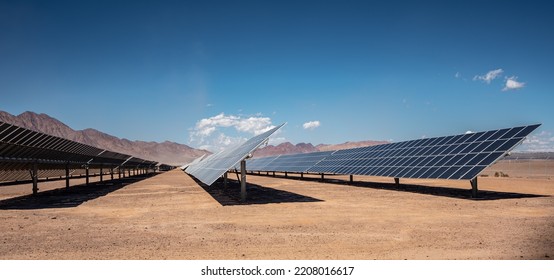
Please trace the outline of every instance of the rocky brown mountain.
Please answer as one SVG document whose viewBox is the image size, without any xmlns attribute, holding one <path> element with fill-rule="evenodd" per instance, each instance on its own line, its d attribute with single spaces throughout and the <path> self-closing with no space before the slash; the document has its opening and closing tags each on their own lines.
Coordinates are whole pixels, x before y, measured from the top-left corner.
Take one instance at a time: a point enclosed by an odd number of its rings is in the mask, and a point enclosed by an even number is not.
<svg viewBox="0 0 554 280">
<path fill-rule="evenodd" d="M 187 163 L 204 154 L 210 154 L 211 152 L 204 150 L 195 149 L 186 145 L 173 142 L 166 141 L 162 143 L 155 142 L 133 141 L 116 137 L 91 128 L 82 130 L 74 130 L 60 121 L 45 114 L 39 114 L 32 112 L 25 112 L 17 116 L 12 115 L 4 111 L 0 111 L 0 121 L 13 124 L 19 126 L 40 132 L 64 138 L 85 144 L 113 151 L 138 157 L 143 159 L 152 160 L 171 165 L 180 165 Z"/>
</svg>

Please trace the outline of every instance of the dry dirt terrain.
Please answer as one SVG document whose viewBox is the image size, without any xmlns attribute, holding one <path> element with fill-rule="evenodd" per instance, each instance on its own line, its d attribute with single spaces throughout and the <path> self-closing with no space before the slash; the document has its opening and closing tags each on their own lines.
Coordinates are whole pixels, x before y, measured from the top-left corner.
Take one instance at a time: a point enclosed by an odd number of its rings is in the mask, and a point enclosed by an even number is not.
<svg viewBox="0 0 554 280">
<path fill-rule="evenodd" d="M 225 189 L 219 185 L 204 188 L 182 171 L 175 170 L 154 176 L 123 179 L 117 183 L 97 183 L 90 186 L 72 186 L 69 191 L 52 189 L 64 186 L 64 181 L 41 183 L 39 196 L 29 196 L 30 185 L 0 187 L 0 259 L 552 259 L 554 255 L 554 182 L 548 179 L 503 178 L 479 177 L 480 199 L 470 199 L 469 181 L 403 180 L 398 187 L 386 178 L 354 177 L 355 182 L 349 186 L 347 177 L 326 177 L 326 183 L 318 182 L 318 176 L 302 180 L 249 175 L 249 202 L 239 203 L 236 182 Z"/>
</svg>

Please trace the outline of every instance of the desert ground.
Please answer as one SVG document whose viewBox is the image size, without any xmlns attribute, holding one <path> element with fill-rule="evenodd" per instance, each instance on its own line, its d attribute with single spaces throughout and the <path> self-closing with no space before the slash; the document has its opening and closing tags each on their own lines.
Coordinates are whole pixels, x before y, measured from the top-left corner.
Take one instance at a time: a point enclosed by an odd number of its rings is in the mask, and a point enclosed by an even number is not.
<svg viewBox="0 0 554 280">
<path fill-rule="evenodd" d="M 113 182 L 96 182 L 86 187 L 83 180 L 73 180 L 69 192 L 63 189 L 64 181 L 39 183 L 40 193 L 36 196 L 30 195 L 31 185 L 0 186 L 0 259 L 283 259 L 552 259 L 554 255 L 554 183 L 551 178 L 479 177 L 480 197 L 471 200 L 469 181 L 421 180 L 401 180 L 401 185 L 395 185 L 392 179 L 355 176 L 351 185 L 348 176 L 327 176 L 325 182 L 319 182 L 319 176 L 310 175 L 301 180 L 297 174 L 270 176 L 249 175 L 249 200 L 244 203 L 239 202 L 238 183 L 232 182 L 225 189 L 220 183 L 210 187 L 203 186 L 178 169 L 155 175 L 121 179 Z M 228 177 L 232 179 L 237 175 L 232 173 Z"/>
</svg>

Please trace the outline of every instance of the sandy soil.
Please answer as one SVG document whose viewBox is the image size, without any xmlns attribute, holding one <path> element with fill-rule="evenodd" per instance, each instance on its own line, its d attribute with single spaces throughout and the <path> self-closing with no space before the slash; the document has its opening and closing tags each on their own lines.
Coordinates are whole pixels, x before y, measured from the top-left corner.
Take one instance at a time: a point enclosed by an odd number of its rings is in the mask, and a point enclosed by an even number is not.
<svg viewBox="0 0 554 280">
<path fill-rule="evenodd" d="M 349 185 L 345 176 L 326 177 L 328 181 L 320 184 L 315 176 L 307 180 L 276 178 L 265 176 L 249 176 L 249 203 L 238 203 L 238 185 L 232 184 L 225 189 L 220 186 L 204 188 L 179 169 L 151 177 L 127 178 L 115 183 L 97 183 L 91 186 L 72 186 L 69 191 L 49 189 L 64 185 L 64 181 L 43 183 L 38 197 L 27 196 L 31 186 L 0 187 L 0 259 L 552 259 L 554 255 L 554 182 L 547 179 L 499 178 L 479 178 L 481 193 L 479 199 L 469 199 L 469 181 L 402 180 L 399 187 L 386 178 L 353 177 L 356 183 Z"/>
</svg>

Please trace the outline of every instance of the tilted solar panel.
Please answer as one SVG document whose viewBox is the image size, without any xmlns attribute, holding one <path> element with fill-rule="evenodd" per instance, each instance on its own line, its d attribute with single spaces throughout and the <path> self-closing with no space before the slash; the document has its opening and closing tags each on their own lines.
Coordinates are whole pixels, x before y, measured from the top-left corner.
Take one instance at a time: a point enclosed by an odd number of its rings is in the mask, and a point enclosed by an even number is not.
<svg viewBox="0 0 554 280">
<path fill-rule="evenodd" d="M 533 125 L 481 132 L 450 136 L 430 138 L 337 151 L 309 169 L 308 172 L 363 175 L 404 178 L 469 179 L 473 179 L 484 169 L 496 161 L 517 145 L 522 142 L 524 138 L 540 125 Z"/>
<path fill-rule="evenodd" d="M 319 152 L 299 154 L 282 155 L 273 157 L 255 158 L 247 161 L 247 171 L 270 171 L 293 172 L 307 172 L 309 169 L 322 160 L 333 153 L 333 151 L 327 151 L 323 152 Z"/>
<path fill-rule="evenodd" d="M 253 137 L 241 145 L 228 149 L 216 154 L 213 154 L 207 157 L 193 165 L 189 165 L 185 171 L 207 185 L 211 185 L 226 172 L 244 159 L 264 142 L 274 133 L 283 126 L 286 124 L 284 123 L 274 128 L 273 128 L 266 132 Z"/>
<path fill-rule="evenodd" d="M 363 175 L 402 178 L 468 179 L 473 179 L 483 170 L 495 162 L 520 143 L 541 124 L 441 137 L 429 138 L 380 145 L 327 152 L 323 152 L 255 158 L 248 161 L 247 167 L 248 171 L 266 171 L 299 172 Z"/>
</svg>

